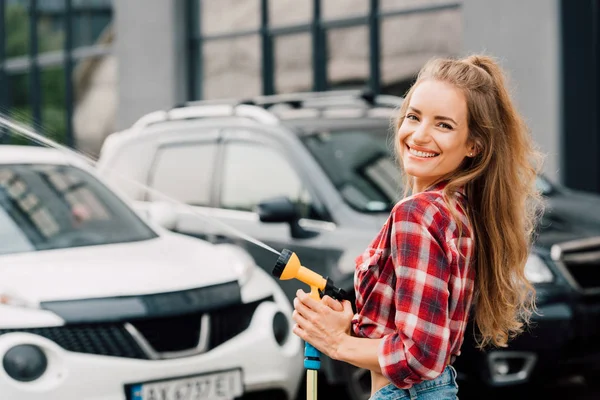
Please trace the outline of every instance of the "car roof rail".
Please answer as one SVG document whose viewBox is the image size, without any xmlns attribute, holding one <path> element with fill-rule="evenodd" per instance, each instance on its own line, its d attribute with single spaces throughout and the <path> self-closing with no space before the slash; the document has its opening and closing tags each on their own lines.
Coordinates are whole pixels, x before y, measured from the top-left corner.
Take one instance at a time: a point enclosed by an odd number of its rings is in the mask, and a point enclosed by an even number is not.
<svg viewBox="0 0 600 400">
<path fill-rule="evenodd" d="M 132 130 L 140 130 L 155 123 L 173 120 L 181 120 L 199 118 L 226 117 L 237 117 L 248 118 L 260 123 L 270 125 L 277 125 L 281 122 L 276 112 L 268 110 L 272 107 L 281 105 L 293 109 L 310 109 L 321 110 L 330 108 L 354 106 L 366 103 L 371 106 L 388 107 L 397 107 L 401 105 L 403 98 L 390 95 L 375 95 L 371 92 L 363 90 L 332 90 L 319 92 L 302 92 L 271 95 L 257 96 L 246 99 L 220 99 L 193 101 L 178 105 L 171 109 L 155 111 L 147 114 L 138 119 L 132 126 Z"/>
<path fill-rule="evenodd" d="M 237 117 L 248 118 L 267 125 L 277 125 L 281 122 L 274 114 L 261 107 L 245 104 L 241 104 L 232 104 L 216 103 L 204 105 L 188 105 L 175 107 L 171 109 L 152 112 L 141 117 L 132 126 L 132 130 L 140 130 L 153 124 L 161 122 L 176 120 L 182 120 L 200 118 L 225 117 Z"/>
<path fill-rule="evenodd" d="M 391 95 L 374 95 L 371 91 L 357 90 L 350 91 L 333 91 L 328 95 L 310 95 L 306 96 L 293 94 L 278 96 L 261 97 L 258 102 L 282 120 L 293 119 L 297 118 L 298 114 L 303 118 L 319 118 L 330 112 L 335 113 L 330 115 L 344 115 L 344 113 L 353 113 L 357 116 L 366 117 L 371 115 L 371 110 L 378 109 L 383 109 L 394 110 L 399 108 L 404 100 L 402 97 Z M 302 111 L 313 112 L 312 116 Z M 354 113 L 360 110 L 359 114 Z"/>
<path fill-rule="evenodd" d="M 245 104 L 265 106 L 281 103 L 296 103 L 300 104 L 303 101 L 318 98 L 349 97 L 356 97 L 361 95 L 362 90 L 334 90 L 330 91 L 284 93 L 280 94 L 255 96 L 246 98 L 234 98 L 214 99 L 190 101 L 186 103 L 186 106 L 195 105 L 228 104 Z"/>
<path fill-rule="evenodd" d="M 395 107 L 400 105 L 402 101 L 401 97 L 389 95 L 374 95 L 372 92 L 359 89 L 351 89 L 347 90 L 337 90 L 314 92 L 301 92 L 256 96 L 244 99 L 238 99 L 232 98 L 191 101 L 185 104 L 185 106 L 231 105 L 242 104 L 259 106 L 267 109 L 276 105 L 284 105 L 290 108 L 323 108 L 339 106 L 357 105 L 356 101 L 375 106 L 380 106 Z"/>
</svg>

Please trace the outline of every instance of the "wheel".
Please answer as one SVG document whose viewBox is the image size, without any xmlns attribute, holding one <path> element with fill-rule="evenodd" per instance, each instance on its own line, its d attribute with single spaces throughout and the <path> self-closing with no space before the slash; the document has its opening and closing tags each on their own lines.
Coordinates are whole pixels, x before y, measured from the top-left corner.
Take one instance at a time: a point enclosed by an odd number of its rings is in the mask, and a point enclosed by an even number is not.
<svg viewBox="0 0 600 400">
<path fill-rule="evenodd" d="M 370 371 L 366 369 L 356 367 L 349 364 L 345 364 L 342 373 L 348 395 L 351 400 L 368 400 L 371 393 L 371 380 Z"/>
</svg>

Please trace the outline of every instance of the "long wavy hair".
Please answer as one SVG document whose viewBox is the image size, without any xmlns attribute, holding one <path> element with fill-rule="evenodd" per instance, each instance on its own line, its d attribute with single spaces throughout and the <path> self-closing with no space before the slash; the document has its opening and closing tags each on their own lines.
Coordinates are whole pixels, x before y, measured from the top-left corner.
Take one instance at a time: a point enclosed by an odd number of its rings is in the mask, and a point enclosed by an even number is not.
<svg viewBox="0 0 600 400">
<path fill-rule="evenodd" d="M 535 180 L 541 166 L 542 156 L 535 147 L 523 118 L 518 113 L 507 88 L 505 74 L 492 57 L 481 55 L 474 55 L 461 59 L 433 59 L 422 68 L 415 83 L 408 92 L 400 109 L 396 123 L 396 132 L 403 122 L 414 89 L 424 80 L 436 80 L 450 83 L 463 92 L 467 102 L 469 139 L 476 145 L 476 155 L 471 158 L 467 157 L 458 169 L 439 179 L 449 181 L 444 190 L 444 197 L 448 203 L 459 186 L 465 189 L 469 205 L 466 211 L 472 226 L 475 242 L 475 266 L 476 270 L 474 303 L 476 328 L 480 331 L 476 338 L 479 348 L 489 345 L 505 347 L 508 341 L 523 331 L 535 309 L 535 290 L 524 274 L 525 265 L 534 237 L 535 228 L 543 208 L 541 195 L 536 189 Z M 405 188 L 410 190 L 412 183 L 411 178 L 405 175 Z M 396 137 L 395 143 L 398 160 L 400 143 Z"/>
</svg>

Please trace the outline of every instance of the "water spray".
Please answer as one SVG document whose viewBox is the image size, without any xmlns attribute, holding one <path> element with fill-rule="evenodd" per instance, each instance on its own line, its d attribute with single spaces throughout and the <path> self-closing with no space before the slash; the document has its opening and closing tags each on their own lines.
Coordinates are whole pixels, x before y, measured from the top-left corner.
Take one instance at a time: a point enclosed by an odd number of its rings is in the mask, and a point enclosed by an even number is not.
<svg viewBox="0 0 600 400">
<path fill-rule="evenodd" d="M 148 192 L 178 207 L 182 207 L 192 214 L 210 224 L 222 228 L 238 237 L 265 249 L 277 255 L 281 253 L 264 243 L 222 222 L 215 218 L 212 218 L 197 211 L 192 207 L 135 180 L 129 179 L 122 176 L 110 168 L 106 168 L 107 172 L 112 176 L 122 181 L 135 186 Z M 38 144 L 53 148 L 75 157 L 93 166 L 97 165 L 97 161 L 86 155 L 45 137 L 20 124 L 14 122 L 0 116 L 0 125 L 4 125 L 14 131 L 17 135 L 28 139 Z"/>
<path fill-rule="evenodd" d="M 343 289 L 335 287 L 330 278 L 324 277 L 301 265 L 299 258 L 295 253 L 287 249 L 279 252 L 266 244 L 216 219 L 198 212 L 192 207 L 137 181 L 124 177 L 112 170 L 107 168 L 108 172 L 115 177 L 144 190 L 177 206 L 182 207 L 196 216 L 211 224 L 222 228 L 238 237 L 274 253 L 279 256 L 271 274 L 281 280 L 297 279 L 310 286 L 310 297 L 319 300 L 322 296 L 327 295 L 338 300 L 346 299 L 346 293 Z M 4 125 L 20 136 L 42 145 L 53 148 L 80 159 L 93 166 L 97 164 L 96 160 L 84 154 L 45 137 L 22 125 L 9 120 L 0 115 L 0 125 Z M 320 352 L 309 343 L 305 343 L 305 353 L 304 366 L 307 371 L 307 400 L 317 400 L 317 374 L 321 364 L 320 359 Z"/>
</svg>

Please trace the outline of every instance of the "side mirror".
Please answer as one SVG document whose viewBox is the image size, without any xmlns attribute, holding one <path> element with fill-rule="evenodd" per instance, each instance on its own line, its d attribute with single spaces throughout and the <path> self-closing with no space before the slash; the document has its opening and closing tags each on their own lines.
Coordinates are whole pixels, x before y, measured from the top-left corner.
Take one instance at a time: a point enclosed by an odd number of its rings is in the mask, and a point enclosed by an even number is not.
<svg viewBox="0 0 600 400">
<path fill-rule="evenodd" d="M 258 214 L 261 222 L 288 222 L 297 221 L 300 217 L 293 202 L 289 198 L 281 196 L 283 197 L 277 197 L 266 200 L 258 204 Z"/>
<path fill-rule="evenodd" d="M 318 235 L 318 232 L 307 230 L 300 226 L 299 222 L 300 216 L 294 204 L 289 198 L 282 196 L 268 199 L 258 204 L 257 210 L 260 221 L 269 223 L 289 223 L 290 227 L 291 236 L 295 238 L 310 238 Z"/>
<path fill-rule="evenodd" d="M 168 230 L 175 230 L 177 223 L 177 214 L 173 206 L 167 203 L 163 202 L 152 202 L 148 207 L 147 212 L 148 218 L 154 223 Z"/>
</svg>

